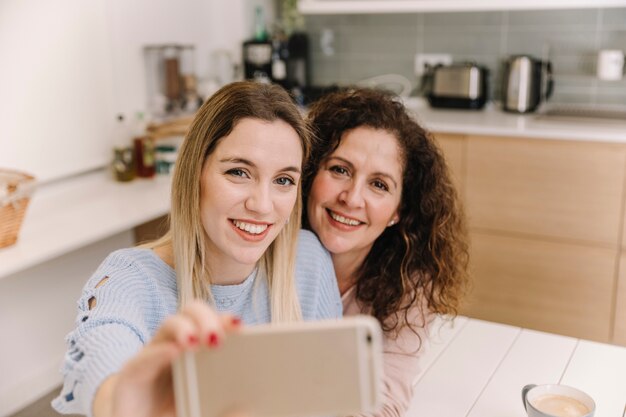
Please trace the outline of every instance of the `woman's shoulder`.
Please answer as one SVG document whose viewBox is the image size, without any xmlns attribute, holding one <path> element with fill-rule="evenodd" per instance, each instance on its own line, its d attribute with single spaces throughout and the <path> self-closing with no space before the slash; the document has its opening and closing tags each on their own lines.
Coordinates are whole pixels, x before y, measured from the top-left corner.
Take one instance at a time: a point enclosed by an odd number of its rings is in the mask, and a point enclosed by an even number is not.
<svg viewBox="0 0 626 417">
<path fill-rule="evenodd" d="M 323 246 L 316 235 L 312 232 L 308 230 L 301 229 L 299 232 L 298 245 L 298 256 L 300 253 L 311 254 L 317 254 L 321 255 L 325 257 L 329 257 L 329 254 Z"/>
<path fill-rule="evenodd" d="M 298 248 L 296 259 L 296 282 L 304 320 L 334 318 L 341 317 L 342 310 L 340 297 L 331 257 L 315 235 L 311 231 L 302 230 L 299 235 Z"/>
<path fill-rule="evenodd" d="M 315 234 L 307 230 L 301 230 L 299 235 L 296 258 L 296 265 L 299 270 L 309 270 L 313 271 L 328 270 L 332 270 L 334 275 L 334 271 L 331 258 L 329 253 L 321 243 Z"/>
<path fill-rule="evenodd" d="M 158 284 L 170 287 L 176 283 L 174 270 L 156 255 L 153 250 L 142 248 L 123 248 L 115 251 L 109 254 L 103 261 L 98 268 L 92 279 L 98 279 L 104 276 L 109 277 L 124 277 L 123 282 L 129 285 L 136 281 L 146 282 L 147 281 L 153 281 Z"/>
<path fill-rule="evenodd" d="M 128 268 L 145 268 L 147 267 L 160 270 L 166 270 L 170 267 L 162 260 L 161 260 L 153 250 L 144 248 L 131 247 L 116 250 L 110 253 L 104 260 L 102 264 L 110 267 L 123 269 Z"/>
</svg>

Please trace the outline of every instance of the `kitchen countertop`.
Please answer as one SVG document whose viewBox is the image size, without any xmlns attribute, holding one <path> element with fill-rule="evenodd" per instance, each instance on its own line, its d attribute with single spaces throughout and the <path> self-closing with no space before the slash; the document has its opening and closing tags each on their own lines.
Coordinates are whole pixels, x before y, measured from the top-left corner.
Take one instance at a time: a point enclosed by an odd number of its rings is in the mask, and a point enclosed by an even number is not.
<svg viewBox="0 0 626 417">
<path fill-rule="evenodd" d="M 445 133 L 548 139 L 571 140 L 626 143 L 626 121 L 585 118 L 555 117 L 541 116 L 535 113 L 520 115 L 504 112 L 491 103 L 481 110 L 434 109 L 422 98 L 409 98 L 404 100 L 406 106 L 427 129 L 434 132 Z"/>
</svg>

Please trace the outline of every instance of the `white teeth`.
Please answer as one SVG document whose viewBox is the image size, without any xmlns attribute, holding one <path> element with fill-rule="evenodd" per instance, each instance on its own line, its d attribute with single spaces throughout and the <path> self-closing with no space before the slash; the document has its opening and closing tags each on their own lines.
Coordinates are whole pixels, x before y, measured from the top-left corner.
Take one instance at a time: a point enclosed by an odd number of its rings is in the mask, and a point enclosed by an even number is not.
<svg viewBox="0 0 626 417">
<path fill-rule="evenodd" d="M 237 228 L 238 228 L 247 232 L 247 233 L 254 234 L 260 234 L 265 231 L 268 227 L 268 225 L 256 225 L 234 220 L 233 222 Z"/>
<path fill-rule="evenodd" d="M 348 225 L 355 226 L 360 224 L 362 222 L 360 222 L 356 220 L 346 218 L 335 213 L 331 211 L 330 210 L 330 214 L 333 219 L 341 223 Z"/>
</svg>

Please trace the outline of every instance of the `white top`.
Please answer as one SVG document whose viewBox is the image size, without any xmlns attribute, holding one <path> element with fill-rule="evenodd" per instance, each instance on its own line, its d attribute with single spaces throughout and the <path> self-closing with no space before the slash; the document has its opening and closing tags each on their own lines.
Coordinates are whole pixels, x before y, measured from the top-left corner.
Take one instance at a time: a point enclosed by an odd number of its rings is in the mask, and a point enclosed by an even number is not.
<svg viewBox="0 0 626 417">
<path fill-rule="evenodd" d="M 593 119 L 587 118 L 574 118 L 542 117 L 535 113 L 521 115 L 504 112 L 491 103 L 482 110 L 469 110 L 437 109 L 430 107 L 425 100 L 417 98 L 405 99 L 405 105 L 409 110 L 424 127 L 433 132 L 496 136 L 523 137 L 543 139 L 578 140 L 589 141 L 626 143 L 626 121 Z"/>
<path fill-rule="evenodd" d="M 543 384 L 558 383 L 575 387 L 589 394 L 596 403 L 595 417 L 618 417 L 623 415 L 626 405 L 626 348 L 583 340 L 506 325 L 459 317 L 453 327 L 440 321 L 431 325 L 431 336 L 421 363 L 422 369 L 416 380 L 413 401 L 405 417 L 527 417 L 521 399 L 521 388 L 528 384 Z"/>
</svg>

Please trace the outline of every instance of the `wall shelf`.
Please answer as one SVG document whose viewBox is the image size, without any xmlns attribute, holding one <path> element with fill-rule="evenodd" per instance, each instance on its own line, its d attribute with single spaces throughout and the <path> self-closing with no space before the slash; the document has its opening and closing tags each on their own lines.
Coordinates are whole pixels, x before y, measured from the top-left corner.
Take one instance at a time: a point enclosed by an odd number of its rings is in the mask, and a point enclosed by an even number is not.
<svg viewBox="0 0 626 417">
<path fill-rule="evenodd" d="M 387 13 L 402 13 L 413 12 L 418 13 L 441 12 L 476 11 L 517 10 L 569 9 L 580 8 L 593 8 L 626 7 L 626 0 L 599 0 L 595 1 L 583 0 L 527 0 L 523 1 L 503 0 L 299 0 L 298 7 L 301 13 L 306 14 L 364 14 Z"/>
<path fill-rule="evenodd" d="M 121 183 L 113 181 L 108 170 L 99 170 L 40 186 L 33 194 L 16 244 L 0 250 L 0 279 L 52 259 L 134 227 L 168 213 L 170 205 L 170 176 L 157 176 L 153 179 L 136 179 L 128 183 Z"/>
</svg>

